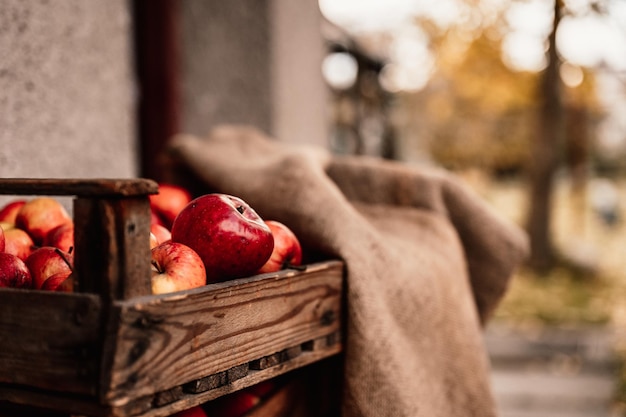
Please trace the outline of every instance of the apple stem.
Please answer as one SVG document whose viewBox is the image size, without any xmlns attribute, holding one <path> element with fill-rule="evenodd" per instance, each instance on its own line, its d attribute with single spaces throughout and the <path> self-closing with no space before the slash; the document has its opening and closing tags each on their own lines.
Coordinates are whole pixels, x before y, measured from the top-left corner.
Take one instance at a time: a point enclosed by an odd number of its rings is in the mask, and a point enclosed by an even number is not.
<svg viewBox="0 0 626 417">
<path fill-rule="evenodd" d="M 69 267 L 72 272 L 73 270 L 73 266 L 69 260 L 68 259 L 66 255 L 61 249 L 57 248 L 55 248 L 55 252 L 61 257 L 68 266 Z M 67 252 L 70 253 L 72 252 Z"/>
<path fill-rule="evenodd" d="M 236 210 L 241 214 L 243 214 L 245 210 L 245 208 L 241 205 L 240 205 L 236 207 Z"/>
</svg>

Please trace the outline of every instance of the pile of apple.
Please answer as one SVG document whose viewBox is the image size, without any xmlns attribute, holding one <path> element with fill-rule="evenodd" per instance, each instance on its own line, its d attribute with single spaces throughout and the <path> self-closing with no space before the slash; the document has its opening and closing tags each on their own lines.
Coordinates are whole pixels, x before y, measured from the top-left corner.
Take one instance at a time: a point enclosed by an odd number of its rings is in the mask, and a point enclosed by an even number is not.
<svg viewBox="0 0 626 417">
<path fill-rule="evenodd" d="M 187 190 L 177 185 L 161 183 L 159 187 L 159 193 L 150 196 L 151 215 L 152 293 L 159 294 L 199 287 L 208 283 L 219 282 L 261 273 L 275 272 L 285 268 L 298 267 L 302 261 L 302 248 L 295 234 L 284 224 L 274 220 L 265 221 L 243 200 L 235 196 L 217 193 L 206 194 L 193 199 Z"/>
<path fill-rule="evenodd" d="M 39 197 L 29 200 L 16 200 L 6 204 L 0 210 L 0 287 L 22 288 L 69 292 L 73 290 L 73 280 L 69 279 L 73 266 L 73 253 L 74 229 L 73 220 L 60 202 L 50 197 Z"/>
<path fill-rule="evenodd" d="M 187 189 L 171 184 L 159 184 L 159 193 L 150 196 L 151 224 L 149 239 L 151 249 L 152 293 L 159 294 L 199 287 L 209 283 L 222 281 L 299 266 L 302 260 L 302 248 L 295 234 L 284 224 L 272 220 L 264 221 L 246 202 L 235 196 L 223 194 L 207 194 L 193 199 Z M 0 208 L 0 287 L 19 288 L 73 292 L 73 279 L 69 279 L 73 270 L 74 225 L 72 218 L 60 202 L 52 197 L 37 197 L 29 200 L 22 199 L 9 202 Z"/>
</svg>

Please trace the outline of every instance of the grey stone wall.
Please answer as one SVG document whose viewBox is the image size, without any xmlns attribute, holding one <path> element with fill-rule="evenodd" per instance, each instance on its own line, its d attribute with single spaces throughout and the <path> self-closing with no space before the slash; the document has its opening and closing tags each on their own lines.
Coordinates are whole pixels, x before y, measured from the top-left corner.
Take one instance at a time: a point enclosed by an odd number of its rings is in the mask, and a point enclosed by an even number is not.
<svg viewBox="0 0 626 417">
<path fill-rule="evenodd" d="M 136 111 L 136 83 L 134 71 L 131 4 L 129 0 L 41 0 L 37 1 L 3 0 L 0 6 L 0 177 L 132 177 L 138 175 L 138 149 Z M 181 4 L 181 131 L 203 134 L 216 123 L 245 123 L 255 125 L 281 140 L 327 144 L 326 87 L 321 76 L 321 62 L 324 52 L 317 1 L 291 2 L 287 0 L 183 0 Z"/>
<path fill-rule="evenodd" d="M 295 1 L 287 0 L 185 0 L 181 5 L 181 43 L 182 95 L 181 130 L 195 134 L 203 134 L 219 123 L 242 123 L 254 125 L 282 141 L 313 143 L 327 146 L 329 119 L 327 111 L 328 91 L 321 74 L 321 65 L 325 51 L 321 31 L 321 14 L 316 0 Z"/>
<path fill-rule="evenodd" d="M 136 175 L 135 88 L 131 53 L 132 45 L 130 9 L 126 0 L 80 0 L 44 1 L 2 0 L 0 7 L 0 177 L 131 177 Z"/>
<path fill-rule="evenodd" d="M 328 107 L 330 100 L 329 91 L 322 75 L 321 66 L 326 53 L 326 48 L 321 32 L 322 17 L 317 0 L 270 0 L 271 32 L 271 69 L 272 101 L 274 110 L 272 114 L 272 134 L 283 141 L 317 144 L 325 147 L 329 147 L 330 112 Z"/>
<path fill-rule="evenodd" d="M 181 3 L 181 20 L 179 24 L 181 32 L 181 66 L 182 96 L 181 129 L 189 133 L 203 134 L 217 123 L 240 123 L 251 124 L 268 132 L 271 127 L 270 66 L 269 21 L 267 0 L 186 0 Z"/>
</svg>

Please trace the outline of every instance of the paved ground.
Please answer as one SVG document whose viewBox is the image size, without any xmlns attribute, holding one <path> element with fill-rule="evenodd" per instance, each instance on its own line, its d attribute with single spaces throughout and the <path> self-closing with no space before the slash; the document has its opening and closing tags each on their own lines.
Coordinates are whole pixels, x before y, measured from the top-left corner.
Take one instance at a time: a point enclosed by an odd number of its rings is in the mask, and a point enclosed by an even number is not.
<svg viewBox="0 0 626 417">
<path fill-rule="evenodd" d="M 606 329 L 596 328 L 574 329 L 556 329 L 538 328 L 524 331 L 516 330 L 500 325 L 490 325 L 486 335 L 486 341 L 493 367 L 492 382 L 501 417 L 619 417 L 626 416 L 625 410 L 618 410 L 613 401 L 616 378 L 617 366 L 612 348 L 615 340 L 615 335 Z"/>
</svg>

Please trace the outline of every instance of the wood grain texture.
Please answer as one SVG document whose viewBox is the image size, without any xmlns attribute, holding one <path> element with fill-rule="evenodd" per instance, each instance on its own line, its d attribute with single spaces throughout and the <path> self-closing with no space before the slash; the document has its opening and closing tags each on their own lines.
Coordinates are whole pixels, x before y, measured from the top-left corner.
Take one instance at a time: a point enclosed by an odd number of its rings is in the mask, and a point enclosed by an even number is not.
<svg viewBox="0 0 626 417">
<path fill-rule="evenodd" d="M 148 198 L 144 196 L 118 199 L 78 198 L 74 200 L 75 244 L 75 269 L 77 273 L 77 288 L 82 292 L 96 293 L 102 296 L 104 304 L 109 305 L 113 300 L 124 299 L 151 294 L 150 277 L 150 250 L 148 237 L 150 232 L 150 207 Z"/>
<path fill-rule="evenodd" d="M 134 179 L 112 179 L 108 178 L 98 179 L 84 179 L 14 178 L 6 179 L 0 179 L 0 194 L 9 195 L 36 195 L 69 196 L 102 197 L 109 196 L 140 196 L 158 193 L 158 185 L 154 180 L 140 178 Z"/>
<path fill-rule="evenodd" d="M 245 376 L 206 391 L 197 393 L 191 393 L 186 388 L 188 384 L 183 385 L 183 394 L 175 401 L 161 407 L 156 407 L 153 400 L 154 396 L 143 397 L 114 409 L 115 415 L 121 417 L 133 417 L 137 416 L 146 417 L 167 417 L 176 412 L 184 410 L 196 405 L 199 405 L 251 386 L 263 381 L 277 377 L 310 365 L 316 365 L 325 359 L 339 354 L 342 350 L 342 344 L 338 342 L 332 345 L 319 344 L 317 350 L 305 352 L 298 356 L 269 368 L 261 370 L 249 370 Z"/>
<path fill-rule="evenodd" d="M 0 293 L 0 383 L 20 384 L 60 392 L 67 392 L 91 395 L 96 395 L 99 376 L 101 335 L 101 303 L 98 297 L 85 294 L 72 294 L 29 290 L 3 289 Z"/>
<path fill-rule="evenodd" d="M 117 343 L 111 365 L 110 383 L 107 390 L 106 402 L 119 406 L 138 398 L 211 375 L 338 331 L 340 327 L 343 264 L 338 261 L 312 265 L 305 273 L 285 271 L 212 285 L 174 295 L 143 297 L 114 303 L 119 315 L 119 326 L 115 339 Z"/>
<path fill-rule="evenodd" d="M 318 345 L 318 349 L 314 351 L 305 351 L 297 357 L 273 367 L 258 371 L 248 371 L 245 376 L 229 382 L 225 377 L 226 372 L 220 373 L 223 382 L 208 390 L 196 393 L 188 392 L 186 383 L 182 388 L 176 387 L 169 390 L 164 394 L 158 393 L 135 399 L 124 404 L 115 405 L 99 403 L 95 398 L 48 391 L 34 390 L 22 386 L 0 384 L 0 401 L 8 401 L 12 404 L 43 408 L 76 415 L 94 417 L 168 417 L 175 413 L 251 386 L 261 382 L 313 364 L 318 365 L 325 359 L 339 354 L 342 349 L 341 343 L 326 345 L 322 343 Z M 169 396 L 167 403 L 158 404 L 162 400 L 163 396 Z"/>
</svg>

